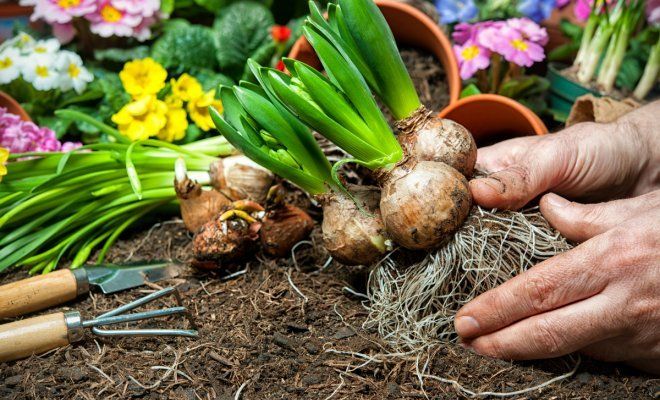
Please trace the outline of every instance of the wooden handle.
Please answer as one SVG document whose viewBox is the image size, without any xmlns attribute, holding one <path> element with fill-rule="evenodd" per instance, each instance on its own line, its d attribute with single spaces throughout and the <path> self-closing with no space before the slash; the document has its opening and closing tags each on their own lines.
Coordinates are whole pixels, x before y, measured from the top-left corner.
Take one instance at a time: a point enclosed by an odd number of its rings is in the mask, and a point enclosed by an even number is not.
<svg viewBox="0 0 660 400">
<path fill-rule="evenodd" d="M 67 326 L 65 320 L 64 313 L 56 313 L 47 315 L 30 318 L 6 324 L 0 326 L 0 362 L 10 361 L 28 357 L 34 354 L 40 354 L 56 348 L 68 345 L 69 343 Z"/>
<path fill-rule="evenodd" d="M 14 317 L 43 309 L 70 301 L 77 297 L 78 293 L 78 286 L 76 282 L 76 278 L 71 270 L 65 269 L 0 286 L 0 318 Z"/>
</svg>

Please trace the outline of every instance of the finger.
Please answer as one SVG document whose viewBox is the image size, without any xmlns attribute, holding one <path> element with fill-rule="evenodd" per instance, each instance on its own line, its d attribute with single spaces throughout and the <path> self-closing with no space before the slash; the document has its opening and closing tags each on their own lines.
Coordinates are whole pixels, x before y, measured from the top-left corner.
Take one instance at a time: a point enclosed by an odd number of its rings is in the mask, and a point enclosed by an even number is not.
<svg viewBox="0 0 660 400">
<path fill-rule="evenodd" d="M 650 193 L 630 199 L 625 199 L 596 204 L 582 204 L 569 201 L 555 194 L 548 194 L 541 199 L 540 206 L 541 212 L 551 225 L 567 238 L 571 240 L 581 242 L 607 231 L 644 213 L 660 207 L 660 189 Z"/>
<path fill-rule="evenodd" d="M 475 352 L 492 357 L 510 360 L 522 360 L 558 357 L 578 350 L 593 343 L 618 335 L 621 331 L 608 305 L 612 301 L 607 296 L 600 294 L 588 299 L 539 315 L 525 319 L 503 329 L 487 335 L 479 337 L 468 343 Z"/>
<path fill-rule="evenodd" d="M 493 173 L 484 178 L 475 179 L 469 182 L 469 186 L 475 203 L 483 207 L 489 208 L 508 209 L 519 209 L 544 191 L 547 185 L 544 184 L 538 175 L 534 174 L 527 166 L 518 165 L 499 171 Z"/>
<path fill-rule="evenodd" d="M 524 318 L 551 310 L 592 296 L 602 291 L 608 285 L 609 275 L 600 271 L 606 263 L 608 237 L 597 237 L 567 252 L 558 255 L 537 265 L 525 272 L 475 298 L 459 310 L 455 319 L 455 328 L 458 335 L 465 339 L 473 338 L 496 331 Z"/>
</svg>

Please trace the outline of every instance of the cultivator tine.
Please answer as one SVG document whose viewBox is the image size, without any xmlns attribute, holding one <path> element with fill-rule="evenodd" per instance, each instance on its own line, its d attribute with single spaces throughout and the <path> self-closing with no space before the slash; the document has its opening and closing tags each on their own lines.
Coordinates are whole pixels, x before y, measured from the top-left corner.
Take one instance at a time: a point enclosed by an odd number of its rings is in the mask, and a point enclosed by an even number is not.
<svg viewBox="0 0 660 400">
<path fill-rule="evenodd" d="M 196 337 L 198 336 L 197 328 L 191 314 L 183 304 L 180 294 L 174 287 L 169 287 L 153 293 L 105 313 L 96 318 L 82 322 L 83 327 L 91 327 L 94 334 L 101 336 L 173 336 Z M 168 316 L 177 314 L 183 314 L 189 322 L 193 329 L 102 329 L 101 326 L 114 325 Z M 151 310 L 142 312 L 127 314 L 131 310 L 154 301 L 173 292 L 178 306 L 174 307 L 157 310 Z"/>
</svg>

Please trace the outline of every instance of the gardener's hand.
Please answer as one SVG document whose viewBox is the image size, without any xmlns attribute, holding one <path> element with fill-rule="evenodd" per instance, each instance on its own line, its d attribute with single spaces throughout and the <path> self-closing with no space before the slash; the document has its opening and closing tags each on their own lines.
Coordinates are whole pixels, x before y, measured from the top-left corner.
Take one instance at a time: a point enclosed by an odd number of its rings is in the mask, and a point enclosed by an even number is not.
<svg viewBox="0 0 660 400">
<path fill-rule="evenodd" d="M 596 358 L 609 361 L 625 361 L 660 374 L 660 190 L 636 198 L 592 205 L 572 203 L 554 194 L 547 194 L 541 201 L 541 210 L 552 225 L 565 235 L 573 239 L 586 241 L 572 250 L 545 261 L 498 287 L 480 296 L 462 308 L 456 316 L 455 327 L 464 342 L 478 353 L 503 359 L 534 359 L 554 357 L 580 350 Z"/>
<path fill-rule="evenodd" d="M 660 114 L 660 100 L 627 115 L 615 124 L 580 124 L 553 135 L 520 138 L 507 141 L 478 150 L 477 168 L 490 173 L 489 178 L 471 180 L 470 186 L 475 202 L 485 207 L 494 208 L 518 209 L 541 194 L 551 191 L 574 199 L 601 200 L 647 193 L 660 187 Z"/>
<path fill-rule="evenodd" d="M 548 194 L 540 200 L 541 211 L 551 224 L 567 237 L 583 243 L 574 249 L 542 263 L 495 289 L 480 296 L 461 309 L 456 317 L 456 329 L 466 344 L 482 354 L 509 359 L 529 359 L 555 357 L 578 350 L 604 360 L 627 361 L 643 369 L 660 372 L 660 211 L 660 192 L 658 188 L 660 173 L 659 129 L 657 119 L 659 102 L 635 112 L 616 125 L 580 125 L 551 137 L 517 139 L 479 151 L 479 162 L 483 168 L 494 173 L 495 180 L 483 179 L 472 181 L 471 188 L 476 202 L 487 207 L 518 208 L 545 191 L 559 192 L 571 197 L 604 198 L 611 192 L 616 196 L 641 195 L 630 199 L 592 205 L 572 203 L 555 194 Z"/>
</svg>

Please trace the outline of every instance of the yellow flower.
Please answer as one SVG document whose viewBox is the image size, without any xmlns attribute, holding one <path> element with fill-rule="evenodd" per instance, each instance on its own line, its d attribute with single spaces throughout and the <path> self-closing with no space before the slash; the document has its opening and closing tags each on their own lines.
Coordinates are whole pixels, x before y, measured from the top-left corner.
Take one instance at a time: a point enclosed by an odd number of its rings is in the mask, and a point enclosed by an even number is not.
<svg viewBox="0 0 660 400">
<path fill-rule="evenodd" d="M 215 99 L 215 88 L 199 97 L 191 100 L 187 106 L 189 114 L 192 120 L 198 127 L 204 131 L 209 131 L 214 125 L 209 112 L 208 107 L 212 106 L 222 114 L 223 108 L 220 100 Z"/>
<path fill-rule="evenodd" d="M 145 95 L 126 105 L 118 112 L 111 117 L 112 121 L 117 124 L 119 131 L 133 141 L 140 140 L 144 140 L 152 136 L 156 136 L 166 126 L 168 108 L 164 101 L 159 100 L 153 95 Z"/>
<path fill-rule="evenodd" d="M 8 159 L 9 155 L 9 150 L 5 148 L 1 147 L 0 148 L 0 183 L 2 180 L 2 176 L 3 176 L 7 174 L 7 169 L 5 165 L 5 163 Z"/>
<path fill-rule="evenodd" d="M 186 112 L 182 107 L 182 105 L 174 106 L 170 103 L 168 103 L 167 123 L 163 129 L 158 134 L 158 139 L 169 142 L 179 140 L 184 138 L 188 127 L 188 121 Z"/>
<path fill-rule="evenodd" d="M 170 109 L 181 108 L 183 108 L 183 100 L 179 97 L 176 96 L 172 94 L 170 94 L 166 96 L 164 100 Z"/>
<path fill-rule="evenodd" d="M 174 95 L 182 100 L 187 102 L 202 96 L 203 90 L 201 85 L 197 79 L 186 73 L 184 73 L 177 79 L 171 79 L 172 91 Z"/>
<path fill-rule="evenodd" d="M 157 62 L 150 58 L 143 58 L 145 59 L 131 61 L 125 64 L 123 70 L 118 74 L 127 93 L 136 98 L 146 95 L 155 95 L 165 86 L 165 82 L 167 78 L 167 71 Z"/>
</svg>

